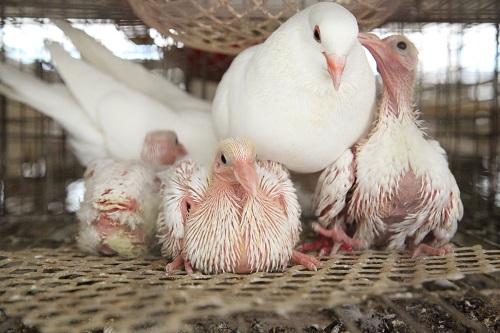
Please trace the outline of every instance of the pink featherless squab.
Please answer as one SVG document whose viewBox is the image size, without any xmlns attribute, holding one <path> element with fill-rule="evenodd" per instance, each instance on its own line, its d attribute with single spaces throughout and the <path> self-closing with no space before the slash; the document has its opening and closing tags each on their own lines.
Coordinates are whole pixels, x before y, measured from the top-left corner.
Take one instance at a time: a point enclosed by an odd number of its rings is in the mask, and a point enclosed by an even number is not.
<svg viewBox="0 0 500 333">
<path fill-rule="evenodd" d="M 383 90 L 379 113 L 375 126 L 367 139 L 345 153 L 321 175 L 315 195 L 316 213 L 321 224 L 314 224 L 313 229 L 334 241 L 332 255 L 342 243 L 359 247 L 383 247 L 396 250 L 409 249 L 415 258 L 421 253 L 443 256 L 453 250 L 448 243 L 457 230 L 457 224 L 463 215 L 463 208 L 457 183 L 449 168 L 446 154 L 437 141 L 426 138 L 413 103 L 413 92 L 418 66 L 418 52 L 414 44 L 404 36 L 395 35 L 382 39 L 372 34 L 359 34 L 359 40 L 373 55 L 383 82 Z M 352 231 L 353 239 L 345 233 L 346 228 Z M 329 225 L 329 231 L 323 227 Z"/>
<path fill-rule="evenodd" d="M 186 154 L 184 147 L 178 142 L 176 134 L 171 131 L 161 130 L 147 133 L 141 154 L 142 160 L 122 160 L 110 158 L 95 159 L 86 170 L 84 176 L 85 192 L 84 199 L 77 213 L 79 221 L 79 232 L 77 238 L 77 244 L 81 250 L 94 254 L 119 255 L 126 257 L 135 257 L 147 254 L 149 249 L 155 244 L 156 224 L 159 202 L 160 181 L 156 174 L 159 169 L 174 163 L 177 157 Z"/>
<path fill-rule="evenodd" d="M 160 235 L 163 255 L 174 260 L 165 267 L 168 272 L 183 264 L 187 272 L 192 273 L 194 268 L 210 275 L 225 272 L 240 273 L 283 270 L 290 260 L 313 270 L 322 265 L 318 259 L 293 250 L 301 232 L 300 214 L 301 210 L 288 172 L 281 164 L 269 161 L 257 161 L 254 145 L 248 140 L 243 138 L 231 138 L 222 140 L 219 144 L 212 167 L 208 170 L 192 161 L 180 161 L 169 171 L 164 174 L 161 194 L 162 200 L 157 224 Z"/>
</svg>

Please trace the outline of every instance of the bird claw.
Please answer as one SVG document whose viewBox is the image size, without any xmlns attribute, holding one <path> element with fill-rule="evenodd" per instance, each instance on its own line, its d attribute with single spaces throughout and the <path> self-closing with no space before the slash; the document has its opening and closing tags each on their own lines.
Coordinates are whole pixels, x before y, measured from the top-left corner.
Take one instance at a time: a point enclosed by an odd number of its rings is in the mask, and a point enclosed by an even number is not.
<svg viewBox="0 0 500 333">
<path fill-rule="evenodd" d="M 184 262 L 184 266 L 185 270 L 186 271 L 188 275 L 190 275 L 194 274 L 194 273 L 193 269 L 189 260 L 185 260 Z"/>
<path fill-rule="evenodd" d="M 416 259 L 419 255 L 423 253 L 428 254 L 432 256 L 437 256 L 442 257 L 446 255 L 448 253 L 453 253 L 453 248 L 451 245 L 447 244 L 443 246 L 436 248 L 424 243 L 422 243 L 415 248 L 412 253 L 412 259 Z"/>
<path fill-rule="evenodd" d="M 322 235 L 318 235 L 317 239 L 312 243 L 307 244 L 307 243 L 300 244 L 296 249 L 297 251 L 301 252 L 305 252 L 317 250 L 319 249 L 318 256 L 321 256 L 325 254 L 328 250 L 332 244 L 331 239 L 328 238 Z"/>
<path fill-rule="evenodd" d="M 191 275 L 193 274 L 193 270 L 189 260 L 184 260 L 183 256 L 180 254 L 175 257 L 173 261 L 167 264 L 165 269 L 167 273 L 167 274 L 172 271 L 184 264 L 184 268 L 187 273 L 187 274 Z"/>
<path fill-rule="evenodd" d="M 174 270 L 180 266 L 184 261 L 182 255 L 180 255 L 180 254 L 176 256 L 173 261 L 167 264 L 165 270 L 168 273 Z"/>
<path fill-rule="evenodd" d="M 293 250 L 291 259 L 294 263 L 302 265 L 312 271 L 317 271 L 318 267 L 322 267 L 323 263 L 316 258 L 312 256 L 305 254 L 295 250 Z"/>
<path fill-rule="evenodd" d="M 364 247 L 365 245 L 364 240 L 353 239 L 346 234 L 344 230 L 337 226 L 335 226 L 331 229 L 324 229 L 321 225 L 317 223 L 313 223 L 312 226 L 313 230 L 322 236 L 328 238 L 332 248 L 330 252 L 330 256 L 335 255 L 340 248 L 352 253 L 353 247 Z M 327 253 L 328 247 L 325 247 L 320 249 L 319 255 L 322 256 Z"/>
</svg>

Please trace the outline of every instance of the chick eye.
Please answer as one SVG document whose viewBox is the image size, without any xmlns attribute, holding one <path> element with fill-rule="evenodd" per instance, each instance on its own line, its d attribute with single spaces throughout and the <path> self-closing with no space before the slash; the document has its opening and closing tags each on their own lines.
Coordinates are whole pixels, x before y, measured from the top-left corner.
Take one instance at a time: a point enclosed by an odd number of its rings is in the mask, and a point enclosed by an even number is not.
<svg viewBox="0 0 500 333">
<path fill-rule="evenodd" d="M 179 143 L 178 139 L 179 138 L 175 137 L 175 145 L 177 146 Z"/>
<path fill-rule="evenodd" d="M 319 43 L 321 43 L 320 31 L 318 26 L 315 26 L 314 33 L 314 39 Z"/>
<path fill-rule="evenodd" d="M 225 158 L 224 154 L 221 154 L 221 162 L 224 164 L 228 163 L 227 162 L 226 158 Z"/>
<path fill-rule="evenodd" d="M 405 42 L 401 41 L 397 43 L 397 47 L 402 50 L 405 50 L 407 48 L 407 44 Z"/>
</svg>

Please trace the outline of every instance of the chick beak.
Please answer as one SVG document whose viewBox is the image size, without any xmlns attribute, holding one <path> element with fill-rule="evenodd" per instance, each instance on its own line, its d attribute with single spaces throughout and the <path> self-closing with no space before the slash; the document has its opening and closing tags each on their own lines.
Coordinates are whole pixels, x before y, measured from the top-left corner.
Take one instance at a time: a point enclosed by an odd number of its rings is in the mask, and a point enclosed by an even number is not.
<svg viewBox="0 0 500 333">
<path fill-rule="evenodd" d="M 235 177 L 239 183 L 243 186 L 243 188 L 247 191 L 253 196 L 257 195 L 258 179 L 257 173 L 253 163 L 240 163 L 234 165 L 234 173 Z"/>
<path fill-rule="evenodd" d="M 384 44 L 382 40 L 377 36 L 375 34 L 369 33 L 359 33 L 358 35 L 358 39 L 361 44 L 368 49 L 373 56 L 376 57 L 380 54 L 383 53 L 384 48 Z"/>
<path fill-rule="evenodd" d="M 178 156 L 185 156 L 187 153 L 187 151 L 183 144 L 179 143 L 177 147 L 177 152 Z"/>
<path fill-rule="evenodd" d="M 331 77 L 332 78 L 335 90 L 338 91 L 341 81 L 342 74 L 344 70 L 346 63 L 346 56 L 329 55 L 325 52 L 323 52 L 327 62 L 328 72 Z"/>
</svg>

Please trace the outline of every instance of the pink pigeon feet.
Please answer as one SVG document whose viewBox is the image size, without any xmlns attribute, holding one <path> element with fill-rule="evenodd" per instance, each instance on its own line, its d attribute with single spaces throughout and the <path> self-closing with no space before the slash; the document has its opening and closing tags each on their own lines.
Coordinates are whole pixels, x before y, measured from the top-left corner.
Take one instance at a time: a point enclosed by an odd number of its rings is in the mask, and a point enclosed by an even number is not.
<svg viewBox="0 0 500 333">
<path fill-rule="evenodd" d="M 300 252 L 295 250 L 293 250 L 291 259 L 294 263 L 305 266 L 307 268 L 312 271 L 317 271 L 317 268 L 323 266 L 323 262 L 322 264 L 318 259 L 314 257 Z"/>
<path fill-rule="evenodd" d="M 309 244 L 305 243 L 301 244 L 297 247 L 297 251 L 302 252 L 307 252 L 311 251 L 318 250 L 319 254 L 318 255 L 320 256 L 326 252 L 333 244 L 332 240 L 331 239 L 320 234 L 319 234 L 314 242 Z"/>
<path fill-rule="evenodd" d="M 301 244 L 297 247 L 297 251 L 306 252 L 318 250 L 318 256 L 324 256 L 334 244 L 333 240 L 331 238 L 318 234 L 316 239 L 313 243 L 305 244 L 307 243 Z M 340 248 L 346 251 L 351 252 L 353 248 L 346 244 L 340 244 Z"/>
<path fill-rule="evenodd" d="M 167 264 L 165 269 L 167 273 L 167 274 L 184 264 L 184 268 L 186 272 L 190 275 L 194 273 L 194 272 L 189 260 L 184 260 L 182 254 L 180 254 L 175 257 L 173 261 Z"/>
<path fill-rule="evenodd" d="M 332 248 L 329 255 L 331 256 L 335 255 L 340 248 L 346 249 L 348 251 L 352 251 L 352 247 L 364 247 L 366 243 L 362 240 L 354 239 L 350 237 L 346 234 L 344 230 L 337 226 L 335 226 L 331 229 L 324 229 L 321 225 L 317 223 L 313 223 L 312 226 L 313 230 L 323 236 L 328 238 L 330 242 L 333 242 Z M 325 254 L 328 248 L 321 248 L 319 255 L 321 256 Z"/>
<path fill-rule="evenodd" d="M 437 248 L 431 246 L 427 244 L 422 243 L 415 248 L 412 253 L 412 259 L 414 259 L 418 257 L 421 253 L 425 253 L 430 255 L 433 256 L 438 256 L 442 257 L 446 254 L 449 253 L 453 253 L 453 248 L 452 246 L 448 244 Z"/>
</svg>

